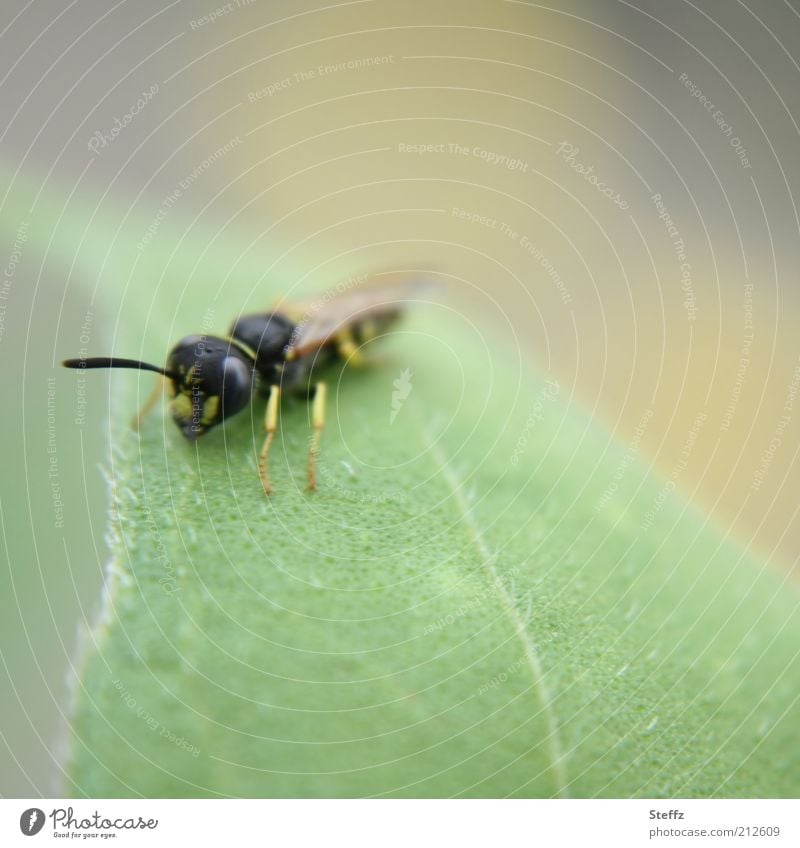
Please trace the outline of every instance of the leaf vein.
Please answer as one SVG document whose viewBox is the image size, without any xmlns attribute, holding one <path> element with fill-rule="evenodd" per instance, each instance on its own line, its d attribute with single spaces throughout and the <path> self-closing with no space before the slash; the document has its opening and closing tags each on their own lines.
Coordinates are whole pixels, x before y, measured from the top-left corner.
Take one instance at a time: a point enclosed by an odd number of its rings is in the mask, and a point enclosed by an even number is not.
<svg viewBox="0 0 800 848">
<path fill-rule="evenodd" d="M 440 445 L 422 425 L 421 430 L 449 488 L 461 516 L 462 521 L 479 553 L 482 567 L 498 597 L 502 610 L 509 620 L 520 643 L 544 714 L 548 730 L 548 746 L 552 772 L 558 797 L 568 797 L 568 784 L 564 754 L 552 701 L 552 696 L 545 680 L 541 663 L 536 646 L 516 608 L 513 599 L 509 594 L 494 565 L 495 556 L 489 548 L 464 494 L 464 483 L 459 477 Z"/>
</svg>

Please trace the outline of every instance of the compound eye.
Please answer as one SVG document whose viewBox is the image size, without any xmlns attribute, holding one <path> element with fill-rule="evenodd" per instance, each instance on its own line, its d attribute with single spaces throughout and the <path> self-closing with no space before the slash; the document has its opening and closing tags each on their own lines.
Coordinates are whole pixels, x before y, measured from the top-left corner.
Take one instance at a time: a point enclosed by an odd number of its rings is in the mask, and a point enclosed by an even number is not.
<svg viewBox="0 0 800 848">
<path fill-rule="evenodd" d="M 251 399 L 253 387 L 253 378 L 252 369 L 242 360 L 235 357 L 226 357 L 223 363 L 222 398 L 223 417 L 227 417 L 241 410 Z"/>
</svg>

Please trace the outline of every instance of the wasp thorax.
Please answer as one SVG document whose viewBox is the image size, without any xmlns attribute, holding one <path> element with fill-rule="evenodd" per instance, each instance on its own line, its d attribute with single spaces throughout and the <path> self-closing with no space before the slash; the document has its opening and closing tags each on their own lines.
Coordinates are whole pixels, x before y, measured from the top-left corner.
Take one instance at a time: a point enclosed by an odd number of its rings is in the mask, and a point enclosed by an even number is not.
<svg viewBox="0 0 800 848">
<path fill-rule="evenodd" d="M 241 316 L 234 322 L 230 329 L 231 336 L 248 346 L 255 353 L 257 369 L 264 375 L 271 375 L 273 379 L 277 379 L 277 369 L 284 363 L 286 347 L 290 342 L 295 331 L 295 324 L 278 312 L 268 314 L 252 314 Z"/>
<path fill-rule="evenodd" d="M 173 399 L 170 405 L 172 417 L 182 434 L 192 441 L 245 407 L 252 396 L 254 375 L 253 362 L 245 353 L 228 340 L 213 336 L 197 335 L 184 338 L 174 347 L 168 358 L 167 369 L 175 375 L 173 382 Z"/>
</svg>

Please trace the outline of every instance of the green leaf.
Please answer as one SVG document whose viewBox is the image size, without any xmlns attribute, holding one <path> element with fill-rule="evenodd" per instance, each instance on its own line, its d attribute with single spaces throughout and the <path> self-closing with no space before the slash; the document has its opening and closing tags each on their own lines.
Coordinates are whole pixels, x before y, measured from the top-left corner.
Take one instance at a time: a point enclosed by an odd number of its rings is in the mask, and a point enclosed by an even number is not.
<svg viewBox="0 0 800 848">
<path fill-rule="evenodd" d="M 309 411 L 302 400 L 287 398 L 271 461 L 276 494 L 265 500 L 256 473 L 264 401 L 191 447 L 168 421 L 153 414 L 138 437 L 125 425 L 147 387 L 148 375 L 114 373 L 110 398 L 92 392 L 84 415 L 112 423 L 110 560 L 102 617 L 89 638 L 75 695 L 68 793 L 93 797 L 144 796 L 797 796 L 796 730 L 800 723 L 800 618 L 796 585 L 722 535 L 669 485 L 640 466 L 631 448 L 613 440 L 553 382 L 532 373 L 487 332 L 432 307 L 412 315 L 395 336 L 375 344 L 373 368 L 330 375 L 329 422 L 323 438 L 319 493 L 304 492 Z M 128 211 L 53 187 L 41 194 L 20 175 L 5 213 L 12 231 L 37 197 L 28 233 L 30 257 L 37 249 L 57 274 L 73 268 L 70 284 L 96 293 L 90 354 L 113 353 L 162 361 L 170 344 L 188 332 L 223 332 L 234 315 L 293 292 L 277 280 L 333 283 L 329 269 L 314 270 L 231 227 L 167 216 L 144 251 L 135 244 L 153 220 L 152 203 Z M 61 329 L 54 354 L 75 356 L 78 326 Z M 61 451 L 83 456 L 82 431 L 65 431 Z M 394 417 L 393 393 L 408 371 L 411 388 Z M 59 372 L 59 394 L 75 390 L 76 373 Z M 272 267 L 263 255 L 282 256 Z"/>
<path fill-rule="evenodd" d="M 797 589 L 721 535 L 671 490 L 649 526 L 645 517 L 665 488 L 567 398 L 565 389 L 530 372 L 485 333 L 455 326 L 434 306 L 411 316 L 391 339 L 374 344 L 374 367 L 330 375 L 329 422 L 323 437 L 319 493 L 304 492 L 309 409 L 301 399 L 287 399 L 272 456 L 275 495 L 265 499 L 255 471 L 264 401 L 191 447 L 157 414 L 138 437 L 120 426 L 114 434 L 111 591 L 76 693 L 71 770 L 74 794 L 92 796 L 796 796 L 800 790 L 796 758 L 800 625 Z M 130 374 L 113 376 L 124 418 L 133 408 Z M 393 384 L 409 369 L 410 391 L 391 424 Z M 130 321 L 117 349 L 128 353 L 139 332 Z"/>
</svg>

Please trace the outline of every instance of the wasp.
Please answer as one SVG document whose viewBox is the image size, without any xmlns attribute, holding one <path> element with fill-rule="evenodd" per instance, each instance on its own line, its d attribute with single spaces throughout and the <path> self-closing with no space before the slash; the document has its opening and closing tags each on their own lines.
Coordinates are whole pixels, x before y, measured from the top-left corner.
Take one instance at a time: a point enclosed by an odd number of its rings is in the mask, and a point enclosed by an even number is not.
<svg viewBox="0 0 800 848">
<path fill-rule="evenodd" d="M 164 368 L 131 358 L 97 357 L 64 360 L 62 366 L 72 369 L 134 369 L 155 372 L 162 378 L 132 424 L 137 431 L 146 413 L 157 404 L 165 384 L 171 399 L 169 407 L 172 418 L 182 435 L 191 443 L 245 408 L 259 393 L 267 396 L 264 424 L 265 437 L 257 465 L 264 494 L 272 494 L 267 458 L 278 427 L 279 406 L 282 393 L 302 391 L 312 398 L 312 433 L 308 456 L 308 489 L 317 490 L 316 468 L 321 435 L 325 425 L 326 383 L 315 379 L 319 366 L 326 366 L 338 359 L 357 366 L 363 363 L 362 346 L 386 332 L 401 316 L 408 304 L 433 285 L 429 277 L 405 273 L 377 275 L 371 280 L 344 283 L 307 301 L 282 303 L 270 312 L 242 315 L 234 320 L 225 336 L 191 335 L 180 340 L 171 350 Z"/>
</svg>

